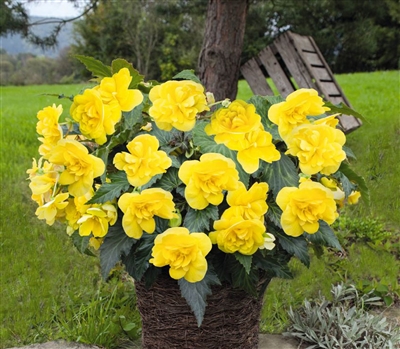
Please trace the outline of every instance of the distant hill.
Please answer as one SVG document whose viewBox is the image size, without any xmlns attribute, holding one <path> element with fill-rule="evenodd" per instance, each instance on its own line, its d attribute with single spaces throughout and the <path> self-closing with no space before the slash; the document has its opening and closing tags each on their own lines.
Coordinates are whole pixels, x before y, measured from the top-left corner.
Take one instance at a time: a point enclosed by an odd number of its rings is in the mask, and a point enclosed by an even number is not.
<svg viewBox="0 0 400 349">
<path fill-rule="evenodd" d="M 31 53 L 38 56 L 44 56 L 52 58 L 56 58 L 61 50 L 65 47 L 70 46 L 74 41 L 72 33 L 73 23 L 69 22 L 62 28 L 59 34 L 58 39 L 58 45 L 51 49 L 43 50 L 39 47 L 32 44 L 23 39 L 19 34 L 14 35 L 0 36 L 0 44 L 1 48 L 7 51 L 7 53 L 14 55 L 14 54 L 25 53 Z M 48 35 L 52 30 L 54 24 L 45 24 L 39 25 L 33 27 L 36 35 L 43 37 Z M 44 19 L 50 19 L 43 17 L 32 17 L 32 21 L 36 21 Z"/>
</svg>

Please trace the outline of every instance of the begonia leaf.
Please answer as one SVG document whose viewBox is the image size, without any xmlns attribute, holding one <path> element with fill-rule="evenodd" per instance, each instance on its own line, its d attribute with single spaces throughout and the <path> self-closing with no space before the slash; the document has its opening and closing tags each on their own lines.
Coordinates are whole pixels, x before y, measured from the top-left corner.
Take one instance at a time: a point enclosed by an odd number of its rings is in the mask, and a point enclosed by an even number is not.
<svg viewBox="0 0 400 349">
<path fill-rule="evenodd" d="M 319 230 L 314 234 L 305 234 L 306 237 L 310 242 L 321 245 L 328 246 L 335 248 L 341 251 L 342 251 L 342 248 L 336 236 L 330 226 L 325 222 L 321 220 L 319 222 Z"/>
<path fill-rule="evenodd" d="M 244 255 L 238 252 L 237 251 L 234 255 L 236 259 L 245 269 L 247 274 L 249 274 L 251 269 L 252 261 L 252 256 L 250 255 Z"/>
<path fill-rule="evenodd" d="M 114 226 L 111 226 L 100 247 L 100 258 L 101 272 L 104 279 L 108 277 L 109 273 L 114 266 L 124 257 L 128 255 L 132 245 L 138 241 L 134 239 L 127 236 L 124 231 L 121 224 L 121 220 L 117 220 Z"/>
<path fill-rule="evenodd" d="M 275 197 L 283 187 L 297 187 L 299 182 L 298 173 L 295 165 L 291 159 L 285 154 L 281 153 L 281 157 L 280 160 L 272 162 L 271 164 L 265 163 L 264 166 L 264 170 L 261 177 L 261 180 L 267 182 Z"/>
<path fill-rule="evenodd" d="M 182 297 L 184 297 L 194 314 L 196 318 L 198 326 L 199 327 L 201 326 L 204 316 L 207 303 L 206 302 L 207 296 L 212 293 L 211 286 L 214 285 L 220 285 L 220 282 L 217 276 L 210 270 L 208 270 L 205 276 L 201 281 L 193 283 L 188 282 L 183 278 L 177 281 L 181 292 Z"/>
<path fill-rule="evenodd" d="M 369 205 L 370 199 L 369 189 L 368 188 L 366 184 L 365 179 L 353 171 L 350 167 L 346 162 L 342 162 L 338 172 L 342 173 L 343 174 L 351 181 L 357 184 L 358 188 L 361 194 L 361 198 L 364 200 L 367 205 Z"/>
<path fill-rule="evenodd" d="M 122 171 L 118 171 L 120 172 L 113 173 L 109 175 L 110 183 L 106 182 L 101 185 L 99 189 L 95 192 L 94 196 L 86 204 L 103 203 L 114 200 L 116 198 L 123 192 L 125 192 L 129 189 L 130 185 L 127 179 L 126 173 Z"/>
<path fill-rule="evenodd" d="M 172 167 L 167 170 L 167 171 L 161 178 L 157 183 L 157 187 L 159 187 L 165 190 L 170 192 L 174 189 L 178 187 L 183 182 L 179 179 L 178 174 L 178 168 Z"/>
<path fill-rule="evenodd" d="M 210 204 L 205 209 L 201 210 L 197 210 L 190 208 L 188 208 L 185 218 L 183 222 L 183 226 L 187 228 L 191 232 L 204 232 L 210 230 L 210 222 L 218 220 L 219 216 L 218 215 L 218 207 Z"/>
<path fill-rule="evenodd" d="M 267 200 L 268 208 L 268 210 L 266 214 L 267 216 L 274 225 L 280 228 L 281 228 L 280 217 L 281 219 L 282 211 L 276 203 L 276 202 L 271 200 Z"/>
<path fill-rule="evenodd" d="M 110 77 L 112 76 L 111 67 L 105 65 L 100 61 L 91 57 L 86 56 L 82 55 L 75 55 L 76 58 L 83 63 L 86 67 L 94 76 L 102 78 L 105 77 Z"/>
<path fill-rule="evenodd" d="M 262 256 L 261 251 L 257 251 L 253 256 L 253 261 L 256 266 L 261 269 L 269 273 L 274 275 L 274 276 L 286 279 L 292 279 L 293 276 L 287 264 L 282 264 L 271 256 Z"/>
<path fill-rule="evenodd" d="M 295 237 L 289 236 L 282 232 L 278 231 L 274 231 L 274 235 L 276 236 L 279 243 L 282 247 L 285 250 L 289 253 L 297 257 L 305 266 L 309 267 L 310 263 L 310 259 L 306 241 L 303 236 Z"/>
<path fill-rule="evenodd" d="M 144 233 L 143 235 L 133 247 L 128 255 L 125 256 L 122 260 L 125 266 L 128 273 L 136 280 L 141 280 L 144 274 L 149 267 L 150 266 L 149 261 L 151 257 L 152 249 L 154 245 L 154 240 L 158 234 L 150 234 Z"/>
<path fill-rule="evenodd" d="M 140 123 L 140 125 L 143 121 L 143 119 L 142 112 L 144 103 L 142 102 L 141 104 L 137 106 L 129 112 L 124 112 L 122 113 L 123 119 L 123 127 L 126 128 L 131 128 L 136 124 Z"/>
<path fill-rule="evenodd" d="M 74 245 L 80 253 L 85 254 L 91 256 L 95 256 L 92 251 L 89 250 L 88 246 L 90 238 L 90 236 L 81 236 L 78 231 L 76 231 L 71 235 L 72 241 Z"/>
<path fill-rule="evenodd" d="M 179 73 L 175 75 L 172 79 L 192 80 L 193 81 L 197 83 L 201 84 L 201 82 L 199 78 L 194 74 L 194 70 L 184 70 Z"/>
<path fill-rule="evenodd" d="M 333 113 L 340 113 L 344 115 L 351 115 L 365 122 L 366 122 L 366 120 L 362 115 L 341 102 L 338 104 L 336 104 L 336 105 L 328 101 L 326 101 L 325 104 L 325 106 L 330 108 L 330 112 Z"/>
</svg>

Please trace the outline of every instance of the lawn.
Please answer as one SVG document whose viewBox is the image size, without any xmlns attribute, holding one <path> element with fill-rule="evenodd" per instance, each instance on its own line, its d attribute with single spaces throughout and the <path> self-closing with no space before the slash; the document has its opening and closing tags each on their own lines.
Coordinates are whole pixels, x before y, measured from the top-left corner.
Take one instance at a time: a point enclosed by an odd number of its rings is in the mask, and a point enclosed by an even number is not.
<svg viewBox="0 0 400 349">
<path fill-rule="evenodd" d="M 37 157 L 36 112 L 47 105 L 62 103 L 66 112 L 71 101 L 43 93 L 71 95 L 78 93 L 84 85 L 58 85 L 51 86 L 1 87 L 1 157 L 0 161 L 1 181 L 1 248 L 0 252 L 1 274 L 1 313 L 0 348 L 18 346 L 61 338 L 99 344 L 108 347 L 117 344 L 116 338 L 136 339 L 138 324 L 137 314 L 132 311 L 133 302 L 127 302 L 134 294 L 130 283 L 114 280 L 107 285 L 100 280 L 98 259 L 78 253 L 62 227 L 57 225 L 50 227 L 35 218 L 35 205 L 31 200 L 25 171 L 31 167 L 32 158 Z M 360 129 L 348 135 L 348 146 L 352 148 L 358 159 L 353 168 L 365 177 L 371 193 L 371 206 L 362 203 L 347 213 L 351 219 L 377 219 L 395 234 L 400 234 L 399 190 L 400 186 L 400 163 L 399 72 L 382 72 L 349 74 L 336 76 L 338 81 L 355 110 L 363 114 L 366 120 Z M 262 325 L 264 331 L 281 332 L 287 322 L 286 308 L 290 305 L 298 306 L 305 297 L 315 295 L 319 290 L 328 293 L 331 283 L 343 279 L 344 270 L 348 272 L 352 279 L 367 279 L 371 276 L 387 284 L 395 283 L 399 272 L 398 261 L 390 254 L 356 246 L 348 250 L 348 257 L 341 265 L 341 269 L 332 271 L 327 260 L 313 258 L 312 267 L 308 270 L 295 260 L 291 265 L 297 276 L 294 280 L 274 280 L 267 293 Z M 252 95 L 246 81 L 241 81 L 239 85 L 239 96 L 246 99 Z M 133 313 L 133 318 L 129 318 L 129 313 Z"/>
</svg>

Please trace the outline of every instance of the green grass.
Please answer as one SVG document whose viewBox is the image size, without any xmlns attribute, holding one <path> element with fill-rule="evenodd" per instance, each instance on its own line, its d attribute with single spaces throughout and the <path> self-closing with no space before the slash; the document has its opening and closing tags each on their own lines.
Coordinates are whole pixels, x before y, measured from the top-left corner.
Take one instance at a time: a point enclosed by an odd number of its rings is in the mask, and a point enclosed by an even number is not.
<svg viewBox="0 0 400 349">
<path fill-rule="evenodd" d="M 100 280 L 98 259 L 79 254 L 65 233 L 64 228 L 58 225 L 50 227 L 35 217 L 35 204 L 31 199 L 25 172 L 31 165 L 32 158 L 37 156 L 37 148 L 39 144 L 35 130 L 37 111 L 53 103 L 62 103 L 66 114 L 70 104 L 69 100 L 41 94 L 47 93 L 71 95 L 79 92 L 83 85 L 1 87 L 1 155 L 0 162 L 1 184 L 1 230 L 0 259 L 1 293 L 0 312 L 1 316 L 0 349 L 61 338 L 112 347 L 118 344 L 116 338 L 125 339 L 136 338 L 138 319 L 131 303 L 134 295 L 130 282 L 106 284 Z M 359 158 L 354 165 L 355 170 L 366 178 L 371 191 L 371 209 L 361 204 L 351 210 L 350 215 L 354 217 L 378 217 L 389 227 L 398 233 L 400 224 L 398 190 L 400 186 L 399 155 L 399 72 L 378 72 L 336 76 L 355 110 L 363 114 L 367 120 L 361 128 L 348 136 L 348 144 Z M 349 258 L 340 263 L 341 270 L 333 270 L 326 259 L 313 259 L 309 270 L 293 259 L 291 266 L 296 275 L 294 280 L 273 280 L 267 292 L 261 328 L 268 332 L 282 332 L 288 321 L 286 311 L 290 305 L 296 306 L 301 304 L 305 297 L 312 298 L 321 290 L 327 295 L 332 283 L 344 277 L 343 269 L 348 279 L 367 278 L 382 279 L 387 283 L 393 282 L 394 275 L 400 273 L 398 263 L 389 253 L 376 251 L 356 245 L 349 253 Z M 240 81 L 239 86 L 239 98 L 248 99 L 252 94 L 246 82 Z M 94 326 L 94 318 L 98 319 L 99 326 Z M 132 320 L 128 314 L 133 314 Z"/>
</svg>

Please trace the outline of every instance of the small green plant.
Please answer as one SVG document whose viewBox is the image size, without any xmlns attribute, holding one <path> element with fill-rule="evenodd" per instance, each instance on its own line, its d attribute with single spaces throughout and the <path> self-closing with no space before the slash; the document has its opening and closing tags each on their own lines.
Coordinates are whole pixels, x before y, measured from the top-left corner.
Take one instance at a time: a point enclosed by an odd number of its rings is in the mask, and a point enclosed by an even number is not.
<svg viewBox="0 0 400 349">
<path fill-rule="evenodd" d="M 89 298 L 82 298 L 78 295 L 71 296 L 71 302 L 65 306 L 54 306 L 53 324 L 57 332 L 57 337 L 73 341 L 90 344 L 96 344 L 108 348 L 114 348 L 123 342 L 131 344 L 138 339 L 141 333 L 140 315 L 136 309 L 136 300 L 133 283 L 129 280 L 122 281 L 119 275 L 110 278 L 107 283 L 101 285 L 97 293 Z"/>
<path fill-rule="evenodd" d="M 395 349 L 400 342 L 400 333 L 399 328 L 392 328 L 389 322 L 383 317 L 379 315 L 373 315 L 367 312 L 366 308 L 376 305 L 381 301 L 380 297 L 373 296 L 372 291 L 362 295 L 361 296 L 354 285 L 346 285 L 342 283 L 332 287 L 331 292 L 333 300 L 329 301 L 321 295 L 313 301 L 305 300 L 302 307 L 295 311 L 290 308 L 289 315 L 292 323 L 285 335 L 298 338 L 307 343 L 311 344 L 307 349 L 325 348 L 328 349 L 351 349 L 356 348 L 360 349 L 379 348 Z"/>
</svg>

